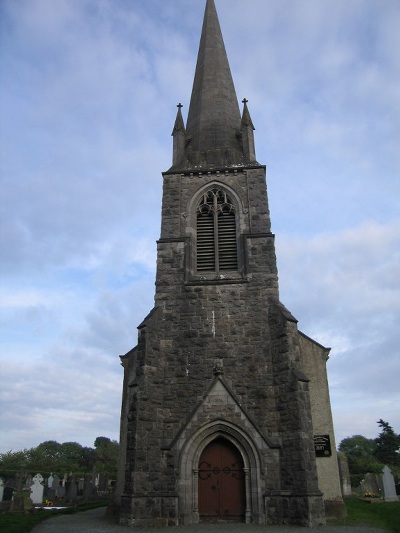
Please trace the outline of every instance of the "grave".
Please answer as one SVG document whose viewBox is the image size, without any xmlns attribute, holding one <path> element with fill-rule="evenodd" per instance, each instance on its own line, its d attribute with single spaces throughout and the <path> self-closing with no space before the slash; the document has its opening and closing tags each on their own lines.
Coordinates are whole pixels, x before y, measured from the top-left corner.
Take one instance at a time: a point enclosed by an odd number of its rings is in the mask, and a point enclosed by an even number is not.
<svg viewBox="0 0 400 533">
<path fill-rule="evenodd" d="M 396 489 L 395 485 L 394 478 L 389 467 L 385 465 L 381 478 L 382 480 L 384 497 L 385 501 L 399 501 L 399 498 L 396 493 Z"/>
<path fill-rule="evenodd" d="M 32 481 L 33 483 L 30 488 L 31 492 L 31 496 L 30 497 L 32 501 L 32 503 L 36 505 L 38 504 L 42 504 L 43 502 L 44 485 L 43 482 L 44 478 L 41 474 L 37 473 L 33 478 Z"/>
</svg>

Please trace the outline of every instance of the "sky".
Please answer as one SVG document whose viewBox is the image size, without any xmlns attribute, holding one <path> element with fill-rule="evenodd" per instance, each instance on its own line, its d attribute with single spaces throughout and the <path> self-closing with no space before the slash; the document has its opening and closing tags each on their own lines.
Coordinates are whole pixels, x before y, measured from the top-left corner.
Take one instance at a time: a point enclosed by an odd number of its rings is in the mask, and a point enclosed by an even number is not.
<svg viewBox="0 0 400 533">
<path fill-rule="evenodd" d="M 74 441 L 90 447 L 98 435 L 118 440 L 123 371 L 118 358 L 137 344 L 137 327 L 153 306 L 157 240 L 160 232 L 162 175 L 172 163 L 172 130 L 179 101 L 187 117 L 205 0 L 1 0 L 0 5 L 0 151 L 1 241 L 0 452 L 34 447 L 45 440 Z M 267 183 L 278 264 L 281 300 L 299 321 L 299 329 L 331 350 L 327 367 L 337 443 L 357 433 L 373 439 L 379 432 L 377 421 L 382 418 L 400 433 L 400 31 L 400 2 L 391 0 L 215 0 L 239 102 L 246 96 L 255 128 L 257 160 L 267 166 Z"/>
</svg>

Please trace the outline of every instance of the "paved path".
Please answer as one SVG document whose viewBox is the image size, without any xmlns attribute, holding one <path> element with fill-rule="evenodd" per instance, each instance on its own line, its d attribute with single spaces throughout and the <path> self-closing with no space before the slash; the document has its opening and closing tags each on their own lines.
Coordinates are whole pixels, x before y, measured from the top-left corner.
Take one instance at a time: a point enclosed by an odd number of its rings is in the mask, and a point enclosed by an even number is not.
<svg viewBox="0 0 400 533">
<path fill-rule="evenodd" d="M 307 531 L 317 531 L 321 533 L 385 533 L 381 529 L 361 527 L 333 526 L 326 526 L 310 529 L 302 527 L 276 526 L 261 526 L 246 524 L 228 523 L 223 524 L 198 524 L 194 525 L 170 527 L 162 529 L 142 528 L 134 528 L 133 531 L 137 533 L 153 533 L 162 531 L 165 533 L 307 533 Z M 33 529 L 31 533 L 125 533 L 133 530 L 115 524 L 112 519 L 106 517 L 105 512 L 105 508 L 100 508 L 79 513 L 63 515 L 59 515 L 46 520 Z"/>
</svg>

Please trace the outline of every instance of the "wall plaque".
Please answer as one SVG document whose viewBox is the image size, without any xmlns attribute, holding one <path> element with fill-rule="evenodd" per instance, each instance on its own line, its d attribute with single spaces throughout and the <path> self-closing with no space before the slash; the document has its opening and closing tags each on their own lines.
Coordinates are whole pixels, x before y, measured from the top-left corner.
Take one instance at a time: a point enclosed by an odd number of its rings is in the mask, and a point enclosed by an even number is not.
<svg viewBox="0 0 400 533">
<path fill-rule="evenodd" d="M 316 455 L 318 457 L 328 457 L 332 455 L 331 449 L 330 436 L 328 435 L 315 435 L 314 438 L 314 443 Z"/>
</svg>

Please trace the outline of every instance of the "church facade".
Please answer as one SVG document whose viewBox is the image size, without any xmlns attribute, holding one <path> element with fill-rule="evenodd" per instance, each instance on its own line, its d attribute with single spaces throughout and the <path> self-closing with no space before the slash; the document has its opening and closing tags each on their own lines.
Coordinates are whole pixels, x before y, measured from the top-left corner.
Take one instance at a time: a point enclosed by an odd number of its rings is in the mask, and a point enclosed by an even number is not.
<svg viewBox="0 0 400 533">
<path fill-rule="evenodd" d="M 344 511 L 338 472 L 326 369 L 329 350 L 297 330 L 297 321 L 279 300 L 278 274 L 266 187 L 266 168 L 256 160 L 253 123 L 245 99 L 240 112 L 214 2 L 207 0 L 193 88 L 186 126 L 179 105 L 173 132 L 173 165 L 163 175 L 162 224 L 157 249 L 157 270 L 154 308 L 138 327 L 138 345 L 120 358 L 125 369 L 121 415 L 121 451 L 118 487 L 119 523 L 128 526 L 161 526 L 223 520 L 262 524 L 298 524 L 309 526 L 323 524 L 327 515 L 341 515 Z"/>
</svg>

